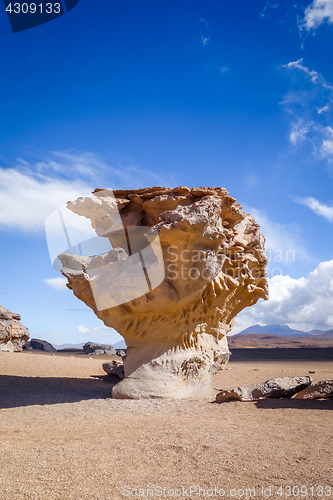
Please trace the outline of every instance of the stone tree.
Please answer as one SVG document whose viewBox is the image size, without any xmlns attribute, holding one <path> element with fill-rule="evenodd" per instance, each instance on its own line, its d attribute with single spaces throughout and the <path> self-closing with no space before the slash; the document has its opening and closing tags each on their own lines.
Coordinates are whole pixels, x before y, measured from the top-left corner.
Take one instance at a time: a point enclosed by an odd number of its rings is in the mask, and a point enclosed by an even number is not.
<svg viewBox="0 0 333 500">
<path fill-rule="evenodd" d="M 165 397 L 172 398 L 210 396 L 212 376 L 226 364 L 230 356 L 226 335 L 233 328 L 235 316 L 243 309 L 256 303 L 259 298 L 267 299 L 266 257 L 263 237 L 253 217 L 245 213 L 224 188 L 195 188 L 179 187 L 174 189 L 156 187 L 136 190 L 95 190 L 92 197 L 80 198 L 66 205 L 71 211 L 89 219 L 99 239 L 107 239 L 111 249 L 103 253 L 87 257 L 65 253 L 58 255 L 63 265 L 62 272 L 68 279 L 68 286 L 78 298 L 88 305 L 107 326 L 115 328 L 125 339 L 128 353 L 124 359 L 125 378 L 113 388 L 113 398 L 130 398 Z"/>
</svg>

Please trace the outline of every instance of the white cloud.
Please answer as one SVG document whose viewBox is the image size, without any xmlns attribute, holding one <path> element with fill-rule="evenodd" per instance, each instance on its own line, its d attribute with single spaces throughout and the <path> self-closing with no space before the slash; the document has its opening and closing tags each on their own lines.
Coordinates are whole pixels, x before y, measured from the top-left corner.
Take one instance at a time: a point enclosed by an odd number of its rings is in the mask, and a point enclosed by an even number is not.
<svg viewBox="0 0 333 500">
<path fill-rule="evenodd" d="M 281 66 L 291 72 L 293 79 L 297 82 L 299 87 L 297 91 L 293 90 L 289 91 L 281 103 L 285 107 L 290 119 L 290 128 L 289 139 L 293 146 L 301 146 L 305 147 L 309 146 L 306 151 L 306 161 L 309 162 L 309 154 L 310 152 L 317 162 L 324 159 L 326 164 L 333 162 L 333 130 L 331 126 L 332 120 L 332 113 L 331 104 L 333 101 L 333 87 L 321 74 L 314 70 L 310 70 L 307 66 L 303 64 L 303 58 Z"/>
<path fill-rule="evenodd" d="M 312 210 L 317 214 L 326 218 L 329 222 L 333 222 L 333 206 L 328 206 L 322 203 L 316 199 L 312 197 L 306 197 L 308 198 L 300 199 L 295 199 L 296 202 L 302 204 L 306 206 Z"/>
<path fill-rule="evenodd" d="M 224 66 L 220 68 L 220 73 L 223 74 L 227 73 L 229 70 L 229 68 L 225 66 Z"/>
<path fill-rule="evenodd" d="M 85 326 L 77 326 L 76 328 L 78 333 L 84 334 L 88 334 L 95 335 L 94 333 L 90 332 L 90 330 L 89 329 L 84 327 Z"/>
<path fill-rule="evenodd" d="M 78 333 L 82 334 L 89 337 L 95 337 L 97 342 L 97 338 L 107 337 L 107 339 L 103 339 L 103 343 L 106 340 L 109 342 L 116 343 L 123 339 L 123 338 L 117 331 L 112 328 L 107 327 L 103 325 L 101 326 L 94 327 L 91 329 L 85 327 L 81 325 L 76 327 Z"/>
<path fill-rule="evenodd" d="M 84 183 L 79 181 L 68 181 L 44 176 L 37 178 L 30 174 L 23 173 L 14 169 L 4 169 L 0 168 L 0 227 L 5 228 L 13 228 L 26 232 L 44 229 L 45 220 L 55 209 L 67 203 L 67 202 L 91 191 L 91 187 Z"/>
<path fill-rule="evenodd" d="M 333 22 L 333 0 L 315 0 L 308 6 L 307 6 L 304 12 L 304 18 L 299 25 L 300 29 L 304 29 L 309 30 L 318 28 L 322 24 L 326 21 L 331 25 Z"/>
<path fill-rule="evenodd" d="M 54 335 L 56 336 L 60 334 L 57 332 L 53 332 L 53 336 Z"/>
<path fill-rule="evenodd" d="M 309 68 L 303 65 L 303 58 L 300 58 L 300 59 L 294 62 L 289 62 L 289 63 L 285 65 L 281 65 L 281 67 L 289 69 L 298 69 L 303 72 L 310 78 L 311 82 L 315 83 L 318 81 L 319 77 L 319 73 L 313 70 L 309 70 Z"/>
<path fill-rule="evenodd" d="M 281 275 L 273 277 L 269 281 L 269 300 L 266 302 L 260 299 L 256 305 L 250 308 L 245 309 L 237 318 L 235 327 L 231 334 L 237 333 L 251 325 L 258 324 L 264 325 L 269 324 L 287 324 L 292 328 L 307 331 L 314 329 L 328 330 L 333 328 L 333 260 L 320 263 L 316 269 L 310 273 L 307 278 L 303 277 L 298 279 L 294 279 L 287 275 Z"/>
<path fill-rule="evenodd" d="M 13 229 L 26 232 L 44 230 L 45 219 L 56 209 L 80 196 L 89 195 L 98 185 L 113 189 L 144 187 L 154 185 L 162 185 L 167 186 L 175 182 L 173 174 L 168 171 L 168 178 L 163 178 L 153 172 L 141 169 L 133 165 L 114 167 L 109 165 L 92 153 L 66 152 L 53 152 L 50 158 L 30 164 L 20 157 L 15 168 L 0 168 L 0 229 Z"/>
<path fill-rule="evenodd" d="M 57 277 L 59 278 L 44 279 L 45 283 L 56 290 L 61 291 L 66 290 L 70 290 L 66 287 L 67 279 L 62 277 Z"/>
<path fill-rule="evenodd" d="M 305 125 L 301 119 L 297 123 L 293 123 L 292 126 L 291 131 L 289 135 L 290 142 L 295 146 L 296 146 L 301 142 L 305 140 L 308 133 L 310 129 L 311 123 L 306 124 Z"/>
<path fill-rule="evenodd" d="M 201 40 L 204 46 L 206 46 L 210 40 L 210 39 L 209 35 L 208 37 L 203 36 L 202 35 Z"/>
</svg>

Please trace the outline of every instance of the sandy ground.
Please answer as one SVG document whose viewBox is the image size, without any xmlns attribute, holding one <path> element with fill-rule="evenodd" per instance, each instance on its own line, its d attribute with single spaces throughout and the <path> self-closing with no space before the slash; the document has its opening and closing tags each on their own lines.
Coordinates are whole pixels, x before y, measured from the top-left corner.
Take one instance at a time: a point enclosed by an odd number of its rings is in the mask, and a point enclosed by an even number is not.
<svg viewBox="0 0 333 500">
<path fill-rule="evenodd" d="M 97 377 L 103 375 L 102 362 L 113 357 L 98 357 L 19 353 L 0 353 L 0 500 L 36 499 L 41 500 L 108 500 L 130 498 L 272 498 L 276 499 L 313 498 L 333 498 L 333 400 L 301 401 L 290 399 L 266 400 L 255 403 L 230 402 L 219 405 L 208 400 L 152 400 L 146 401 L 114 400 L 110 398 L 110 384 Z M 265 351 L 239 350 L 228 364 L 229 369 L 215 375 L 213 387 L 230 388 L 278 376 L 308 375 L 314 369 L 313 380 L 333 378 L 333 357 L 327 351 L 293 350 L 270 350 L 269 361 L 265 361 Z"/>
</svg>

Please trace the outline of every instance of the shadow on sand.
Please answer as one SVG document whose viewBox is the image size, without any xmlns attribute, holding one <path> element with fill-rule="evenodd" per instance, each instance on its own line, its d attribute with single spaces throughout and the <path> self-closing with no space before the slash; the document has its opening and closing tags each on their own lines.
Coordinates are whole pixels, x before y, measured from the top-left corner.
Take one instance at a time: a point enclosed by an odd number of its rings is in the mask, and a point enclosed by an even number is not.
<svg viewBox="0 0 333 500">
<path fill-rule="evenodd" d="M 333 398 L 326 399 L 304 400 L 288 398 L 281 398 L 277 399 L 273 398 L 268 398 L 260 400 L 255 403 L 256 407 L 260 409 L 279 409 L 283 408 L 288 409 L 296 409 L 303 410 L 307 409 L 318 410 L 333 410 Z"/>
<path fill-rule="evenodd" d="M 14 376 L 0 375 L 0 409 L 36 405 L 49 405 L 63 403 L 70 403 L 94 399 L 104 399 L 111 398 L 111 389 L 113 385 L 119 381 L 118 377 L 105 377 L 86 379 L 79 378 L 31 377 Z"/>
</svg>

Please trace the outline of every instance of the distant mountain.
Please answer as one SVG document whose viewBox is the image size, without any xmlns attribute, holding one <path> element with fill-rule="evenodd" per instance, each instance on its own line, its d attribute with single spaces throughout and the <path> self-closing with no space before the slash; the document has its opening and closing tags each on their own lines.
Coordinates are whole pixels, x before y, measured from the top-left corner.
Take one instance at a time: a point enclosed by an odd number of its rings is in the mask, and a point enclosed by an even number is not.
<svg viewBox="0 0 333 500">
<path fill-rule="evenodd" d="M 325 338 L 321 336 L 312 337 L 308 336 L 298 337 L 294 336 L 286 337 L 269 334 L 260 334 L 240 334 L 228 337 L 228 344 L 230 349 L 245 348 L 320 348 L 333 347 L 333 336 Z"/>
<path fill-rule="evenodd" d="M 122 340 L 118 342 L 113 345 L 114 349 L 126 349 L 127 347 L 124 339 L 122 339 Z"/>
<path fill-rule="evenodd" d="M 82 348 L 85 343 L 81 343 L 77 344 L 68 344 L 56 345 L 55 343 L 54 347 L 58 350 L 66 349 L 70 348 L 77 349 L 82 349 Z"/>
<path fill-rule="evenodd" d="M 257 324 L 250 327 L 238 333 L 237 335 L 259 334 L 263 334 L 276 335 L 282 337 L 309 337 L 326 338 L 330 339 L 333 338 L 333 330 L 326 331 L 316 330 L 312 330 L 308 332 L 300 331 L 291 329 L 288 325 L 282 324 L 278 324 L 268 325 L 262 326 Z"/>
</svg>

